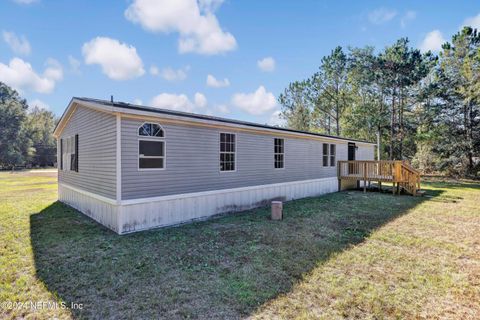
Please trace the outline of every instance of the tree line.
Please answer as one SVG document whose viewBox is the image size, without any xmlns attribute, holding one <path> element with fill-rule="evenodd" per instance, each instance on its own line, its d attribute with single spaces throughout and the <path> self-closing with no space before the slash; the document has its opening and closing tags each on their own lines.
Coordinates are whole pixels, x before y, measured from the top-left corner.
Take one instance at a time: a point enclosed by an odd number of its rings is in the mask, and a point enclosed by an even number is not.
<svg viewBox="0 0 480 320">
<path fill-rule="evenodd" d="M 50 111 L 42 109 L 37 106 L 29 107 L 26 100 L 21 98 L 17 92 L 0 81 L 0 168 L 5 169 L 12 169 L 16 167 L 39 167 L 53 166 L 56 162 L 56 142 L 53 136 L 53 132 L 56 122 L 55 115 Z"/>
<path fill-rule="evenodd" d="M 480 176 L 480 36 L 475 29 L 465 27 L 444 44 L 437 56 L 431 52 L 423 53 L 411 47 L 407 38 L 402 38 L 379 52 L 370 46 L 345 50 L 339 46 L 333 49 L 330 55 L 323 57 L 318 70 L 308 78 L 290 83 L 278 99 L 282 107 L 282 116 L 287 122 L 287 126 L 296 129 L 380 142 L 380 147 L 378 151 L 381 159 L 410 160 L 418 168 L 425 172 L 441 172 L 455 175 Z"/>
<path fill-rule="evenodd" d="M 290 83 L 279 97 L 283 115 L 289 128 L 380 142 L 378 153 L 382 159 L 410 159 L 413 165 L 425 172 L 443 172 L 449 174 L 478 177 L 480 173 L 480 36 L 475 29 L 465 27 L 444 44 L 437 56 L 431 52 L 423 53 L 411 47 L 407 38 L 402 38 L 380 51 L 370 47 L 344 49 L 337 46 L 329 55 L 322 58 L 318 70 L 308 78 Z M 36 107 L 30 108 L 15 90 L 0 82 L 0 167 L 7 168 L 18 166 L 50 166 L 56 163 L 56 143 L 52 135 L 56 120 L 53 112 Z"/>
</svg>

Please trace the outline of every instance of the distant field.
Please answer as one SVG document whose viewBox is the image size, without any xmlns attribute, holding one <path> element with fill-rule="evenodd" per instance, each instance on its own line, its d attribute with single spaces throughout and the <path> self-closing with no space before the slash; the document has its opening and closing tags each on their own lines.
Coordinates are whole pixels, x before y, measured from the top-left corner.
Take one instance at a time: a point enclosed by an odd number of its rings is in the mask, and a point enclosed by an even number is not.
<svg viewBox="0 0 480 320">
<path fill-rule="evenodd" d="M 265 208 L 183 226 L 119 236 L 57 201 L 56 172 L 31 171 L 18 173 L 0 172 L 0 318 L 190 318 L 213 319 L 253 317 L 266 319 L 315 318 L 333 319 L 338 318 L 417 318 L 480 319 L 480 183 L 435 180 L 424 185 L 428 194 L 423 198 L 378 193 L 344 192 L 290 202 L 285 205 L 285 219 L 279 222 L 268 220 L 269 211 Z"/>
</svg>

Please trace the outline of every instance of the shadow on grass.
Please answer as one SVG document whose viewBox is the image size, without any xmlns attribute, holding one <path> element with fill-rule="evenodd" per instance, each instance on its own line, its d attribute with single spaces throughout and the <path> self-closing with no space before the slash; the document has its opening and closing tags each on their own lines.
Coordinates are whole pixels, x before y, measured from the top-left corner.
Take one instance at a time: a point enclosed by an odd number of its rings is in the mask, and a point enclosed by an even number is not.
<svg viewBox="0 0 480 320">
<path fill-rule="evenodd" d="M 72 310 L 73 317 L 81 318 L 237 318 L 246 316 L 268 300 L 288 291 L 305 274 L 334 254 L 361 242 L 375 229 L 405 213 L 423 201 L 439 196 L 441 191 L 429 191 L 426 198 L 375 193 L 347 192 L 335 193 L 316 198 L 297 200 L 284 204 L 284 221 L 270 221 L 268 207 L 207 221 L 199 222 L 174 228 L 167 228 L 121 236 L 117 235 L 69 207 L 57 202 L 37 214 L 31 216 L 31 237 L 37 275 L 50 291 L 68 303 L 81 303 L 85 307 L 81 310 Z"/>
</svg>

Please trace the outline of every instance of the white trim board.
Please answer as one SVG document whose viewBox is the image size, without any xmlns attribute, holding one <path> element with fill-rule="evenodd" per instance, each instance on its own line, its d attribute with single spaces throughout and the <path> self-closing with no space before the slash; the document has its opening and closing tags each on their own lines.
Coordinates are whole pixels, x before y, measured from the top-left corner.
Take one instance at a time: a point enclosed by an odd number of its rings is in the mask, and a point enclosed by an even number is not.
<svg viewBox="0 0 480 320">
<path fill-rule="evenodd" d="M 117 201 L 114 199 L 109 198 L 81 189 L 72 186 L 64 183 L 59 182 L 58 185 L 59 186 L 67 188 L 71 190 L 79 193 L 93 198 L 112 205 L 118 205 Z"/>
<path fill-rule="evenodd" d="M 121 160 L 122 156 L 121 139 L 121 114 L 117 114 L 116 117 L 116 200 L 117 204 L 120 204 L 122 197 L 122 167 Z"/>
</svg>

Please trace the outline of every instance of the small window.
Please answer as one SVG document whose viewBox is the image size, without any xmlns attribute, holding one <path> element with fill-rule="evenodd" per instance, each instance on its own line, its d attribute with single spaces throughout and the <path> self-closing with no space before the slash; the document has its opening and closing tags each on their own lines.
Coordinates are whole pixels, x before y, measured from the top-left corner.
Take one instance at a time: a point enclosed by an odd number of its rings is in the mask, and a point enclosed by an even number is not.
<svg viewBox="0 0 480 320">
<path fill-rule="evenodd" d="M 330 144 L 330 166 L 335 166 L 336 150 L 336 145 L 334 144 Z"/>
<path fill-rule="evenodd" d="M 139 140 L 139 169 L 163 169 L 165 166 L 165 141 L 147 140 Z"/>
<path fill-rule="evenodd" d="M 274 140 L 274 167 L 275 169 L 284 168 L 284 139 L 276 138 Z"/>
<path fill-rule="evenodd" d="M 138 131 L 138 135 L 141 136 L 159 137 L 162 138 L 164 137 L 164 131 L 160 125 L 155 123 L 144 123 L 143 125 L 139 127 Z"/>
<path fill-rule="evenodd" d="M 68 137 L 60 140 L 60 150 L 61 156 L 60 165 L 60 169 L 64 171 L 73 171 L 78 172 L 78 135 Z"/>
<path fill-rule="evenodd" d="M 236 147 L 235 134 L 225 133 L 220 133 L 220 171 L 235 171 L 235 157 Z"/>
<path fill-rule="evenodd" d="M 329 145 L 325 143 L 323 145 L 323 165 L 324 167 L 329 165 Z"/>
</svg>

